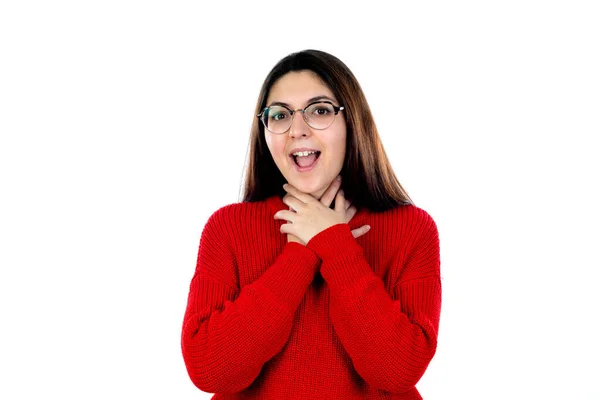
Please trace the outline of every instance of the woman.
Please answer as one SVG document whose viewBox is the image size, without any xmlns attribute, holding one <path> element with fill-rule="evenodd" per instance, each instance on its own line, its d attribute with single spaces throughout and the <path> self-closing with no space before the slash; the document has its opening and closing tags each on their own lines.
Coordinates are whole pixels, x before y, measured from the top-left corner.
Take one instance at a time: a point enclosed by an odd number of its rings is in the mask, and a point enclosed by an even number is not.
<svg viewBox="0 0 600 400">
<path fill-rule="evenodd" d="M 337 58 L 321 51 L 307 50 L 284 57 L 267 76 L 257 102 L 243 202 L 224 206 L 209 217 L 201 236 L 196 270 L 192 279 L 182 334 L 182 350 L 187 370 L 195 386 L 214 395 L 214 399 L 422 399 L 415 387 L 436 351 L 441 302 L 439 242 L 437 228 L 429 214 L 414 205 L 394 175 L 381 143 L 367 102 L 354 74 Z"/>
</svg>

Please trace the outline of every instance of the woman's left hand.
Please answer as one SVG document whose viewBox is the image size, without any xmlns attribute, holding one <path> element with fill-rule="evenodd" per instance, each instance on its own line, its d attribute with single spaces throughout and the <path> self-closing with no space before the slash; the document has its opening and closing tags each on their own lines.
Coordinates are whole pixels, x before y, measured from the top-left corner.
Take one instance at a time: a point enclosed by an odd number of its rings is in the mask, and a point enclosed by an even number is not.
<svg viewBox="0 0 600 400">
<path fill-rule="evenodd" d="M 274 214 L 275 219 L 282 219 L 290 222 L 280 226 L 281 233 L 286 233 L 293 234 L 305 243 L 307 243 L 316 235 L 322 231 L 334 225 L 347 222 L 346 200 L 341 189 L 336 193 L 334 211 L 324 205 L 310 194 L 302 192 L 289 184 L 285 184 L 284 189 L 288 194 L 283 198 L 283 202 L 294 210 L 281 210 Z"/>
</svg>

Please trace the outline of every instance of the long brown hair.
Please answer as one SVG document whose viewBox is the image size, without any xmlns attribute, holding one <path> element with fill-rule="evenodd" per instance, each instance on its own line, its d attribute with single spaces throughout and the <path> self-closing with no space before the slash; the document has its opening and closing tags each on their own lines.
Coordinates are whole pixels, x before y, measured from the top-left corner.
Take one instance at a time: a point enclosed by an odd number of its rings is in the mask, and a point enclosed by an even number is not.
<svg viewBox="0 0 600 400">
<path fill-rule="evenodd" d="M 371 111 L 363 92 L 356 78 L 347 66 L 335 56 L 319 50 L 305 50 L 287 55 L 277 63 L 266 77 L 259 94 L 254 114 L 256 116 L 264 109 L 268 95 L 274 83 L 285 74 L 292 71 L 310 70 L 319 76 L 345 108 L 341 114 L 345 119 L 347 129 L 346 142 L 346 154 L 341 173 L 345 198 L 350 199 L 357 208 L 365 207 L 373 211 L 385 211 L 400 205 L 414 204 L 396 177 L 382 145 Z M 243 202 L 250 202 L 263 200 L 276 194 L 282 197 L 285 193 L 282 186 L 286 181 L 273 160 L 264 137 L 264 127 L 259 118 L 255 117 L 251 128 L 249 161 L 245 176 Z"/>
</svg>

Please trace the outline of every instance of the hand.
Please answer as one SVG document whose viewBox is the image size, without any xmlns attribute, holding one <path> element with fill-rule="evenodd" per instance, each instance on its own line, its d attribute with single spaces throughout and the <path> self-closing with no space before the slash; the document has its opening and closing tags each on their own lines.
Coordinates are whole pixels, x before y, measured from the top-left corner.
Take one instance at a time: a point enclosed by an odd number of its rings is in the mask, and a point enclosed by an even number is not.
<svg viewBox="0 0 600 400">
<path fill-rule="evenodd" d="M 343 190 L 340 190 L 341 184 L 341 176 L 339 175 L 330 185 L 323 194 L 320 200 L 322 204 L 329 208 L 331 204 L 339 190 L 343 195 Z M 345 223 L 349 223 L 355 214 L 356 214 L 357 210 L 354 206 L 350 207 L 351 203 L 349 200 L 345 199 L 346 220 Z M 370 229 L 370 225 L 364 225 L 358 228 L 351 231 L 353 237 L 357 238 L 367 233 Z"/>
<path fill-rule="evenodd" d="M 291 185 L 284 185 L 284 189 L 289 193 L 283 199 L 284 203 L 290 205 L 290 211 L 281 210 L 275 214 L 273 218 L 287 220 L 293 223 L 282 225 L 280 229 L 282 233 L 288 233 L 288 242 L 294 241 L 305 245 L 312 237 L 331 226 L 340 223 L 348 223 L 357 211 L 356 207 L 350 206 L 350 202 L 343 197 L 343 190 L 339 190 L 341 183 L 341 176 L 330 184 L 319 200 L 315 199 L 312 195 L 300 191 Z M 370 228 L 367 224 L 352 231 L 352 235 L 356 238 L 366 234 Z M 329 207 L 335 196 L 335 209 L 331 211 Z"/>
<path fill-rule="evenodd" d="M 335 178 L 330 184 L 319 200 L 325 206 L 329 208 L 337 192 L 341 186 L 341 176 L 338 176 L 336 180 Z M 296 236 L 292 234 L 287 233 L 288 242 L 297 242 L 301 244 L 307 245 Z M 345 209 L 347 212 L 350 205 L 350 201 L 346 199 L 345 204 Z M 293 212 L 293 208 L 290 205 L 289 210 Z M 348 220 L 350 220 L 354 214 L 352 214 Z"/>
<path fill-rule="evenodd" d="M 287 242 L 295 242 L 299 243 L 303 245 L 307 245 L 298 238 L 292 234 L 287 233 Z M 292 210 L 291 206 L 290 208 L 290 212 Z"/>
</svg>

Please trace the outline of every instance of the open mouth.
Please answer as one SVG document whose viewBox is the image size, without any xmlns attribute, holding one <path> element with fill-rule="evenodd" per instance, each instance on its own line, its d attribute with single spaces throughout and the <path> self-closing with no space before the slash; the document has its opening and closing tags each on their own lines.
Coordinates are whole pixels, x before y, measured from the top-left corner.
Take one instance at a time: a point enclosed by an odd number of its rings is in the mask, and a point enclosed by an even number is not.
<svg viewBox="0 0 600 400">
<path fill-rule="evenodd" d="M 309 169 L 315 165 L 321 154 L 321 153 L 322 152 L 318 151 L 317 152 L 313 154 L 309 154 L 308 156 L 298 156 L 290 155 L 294 163 L 300 170 Z"/>
</svg>

